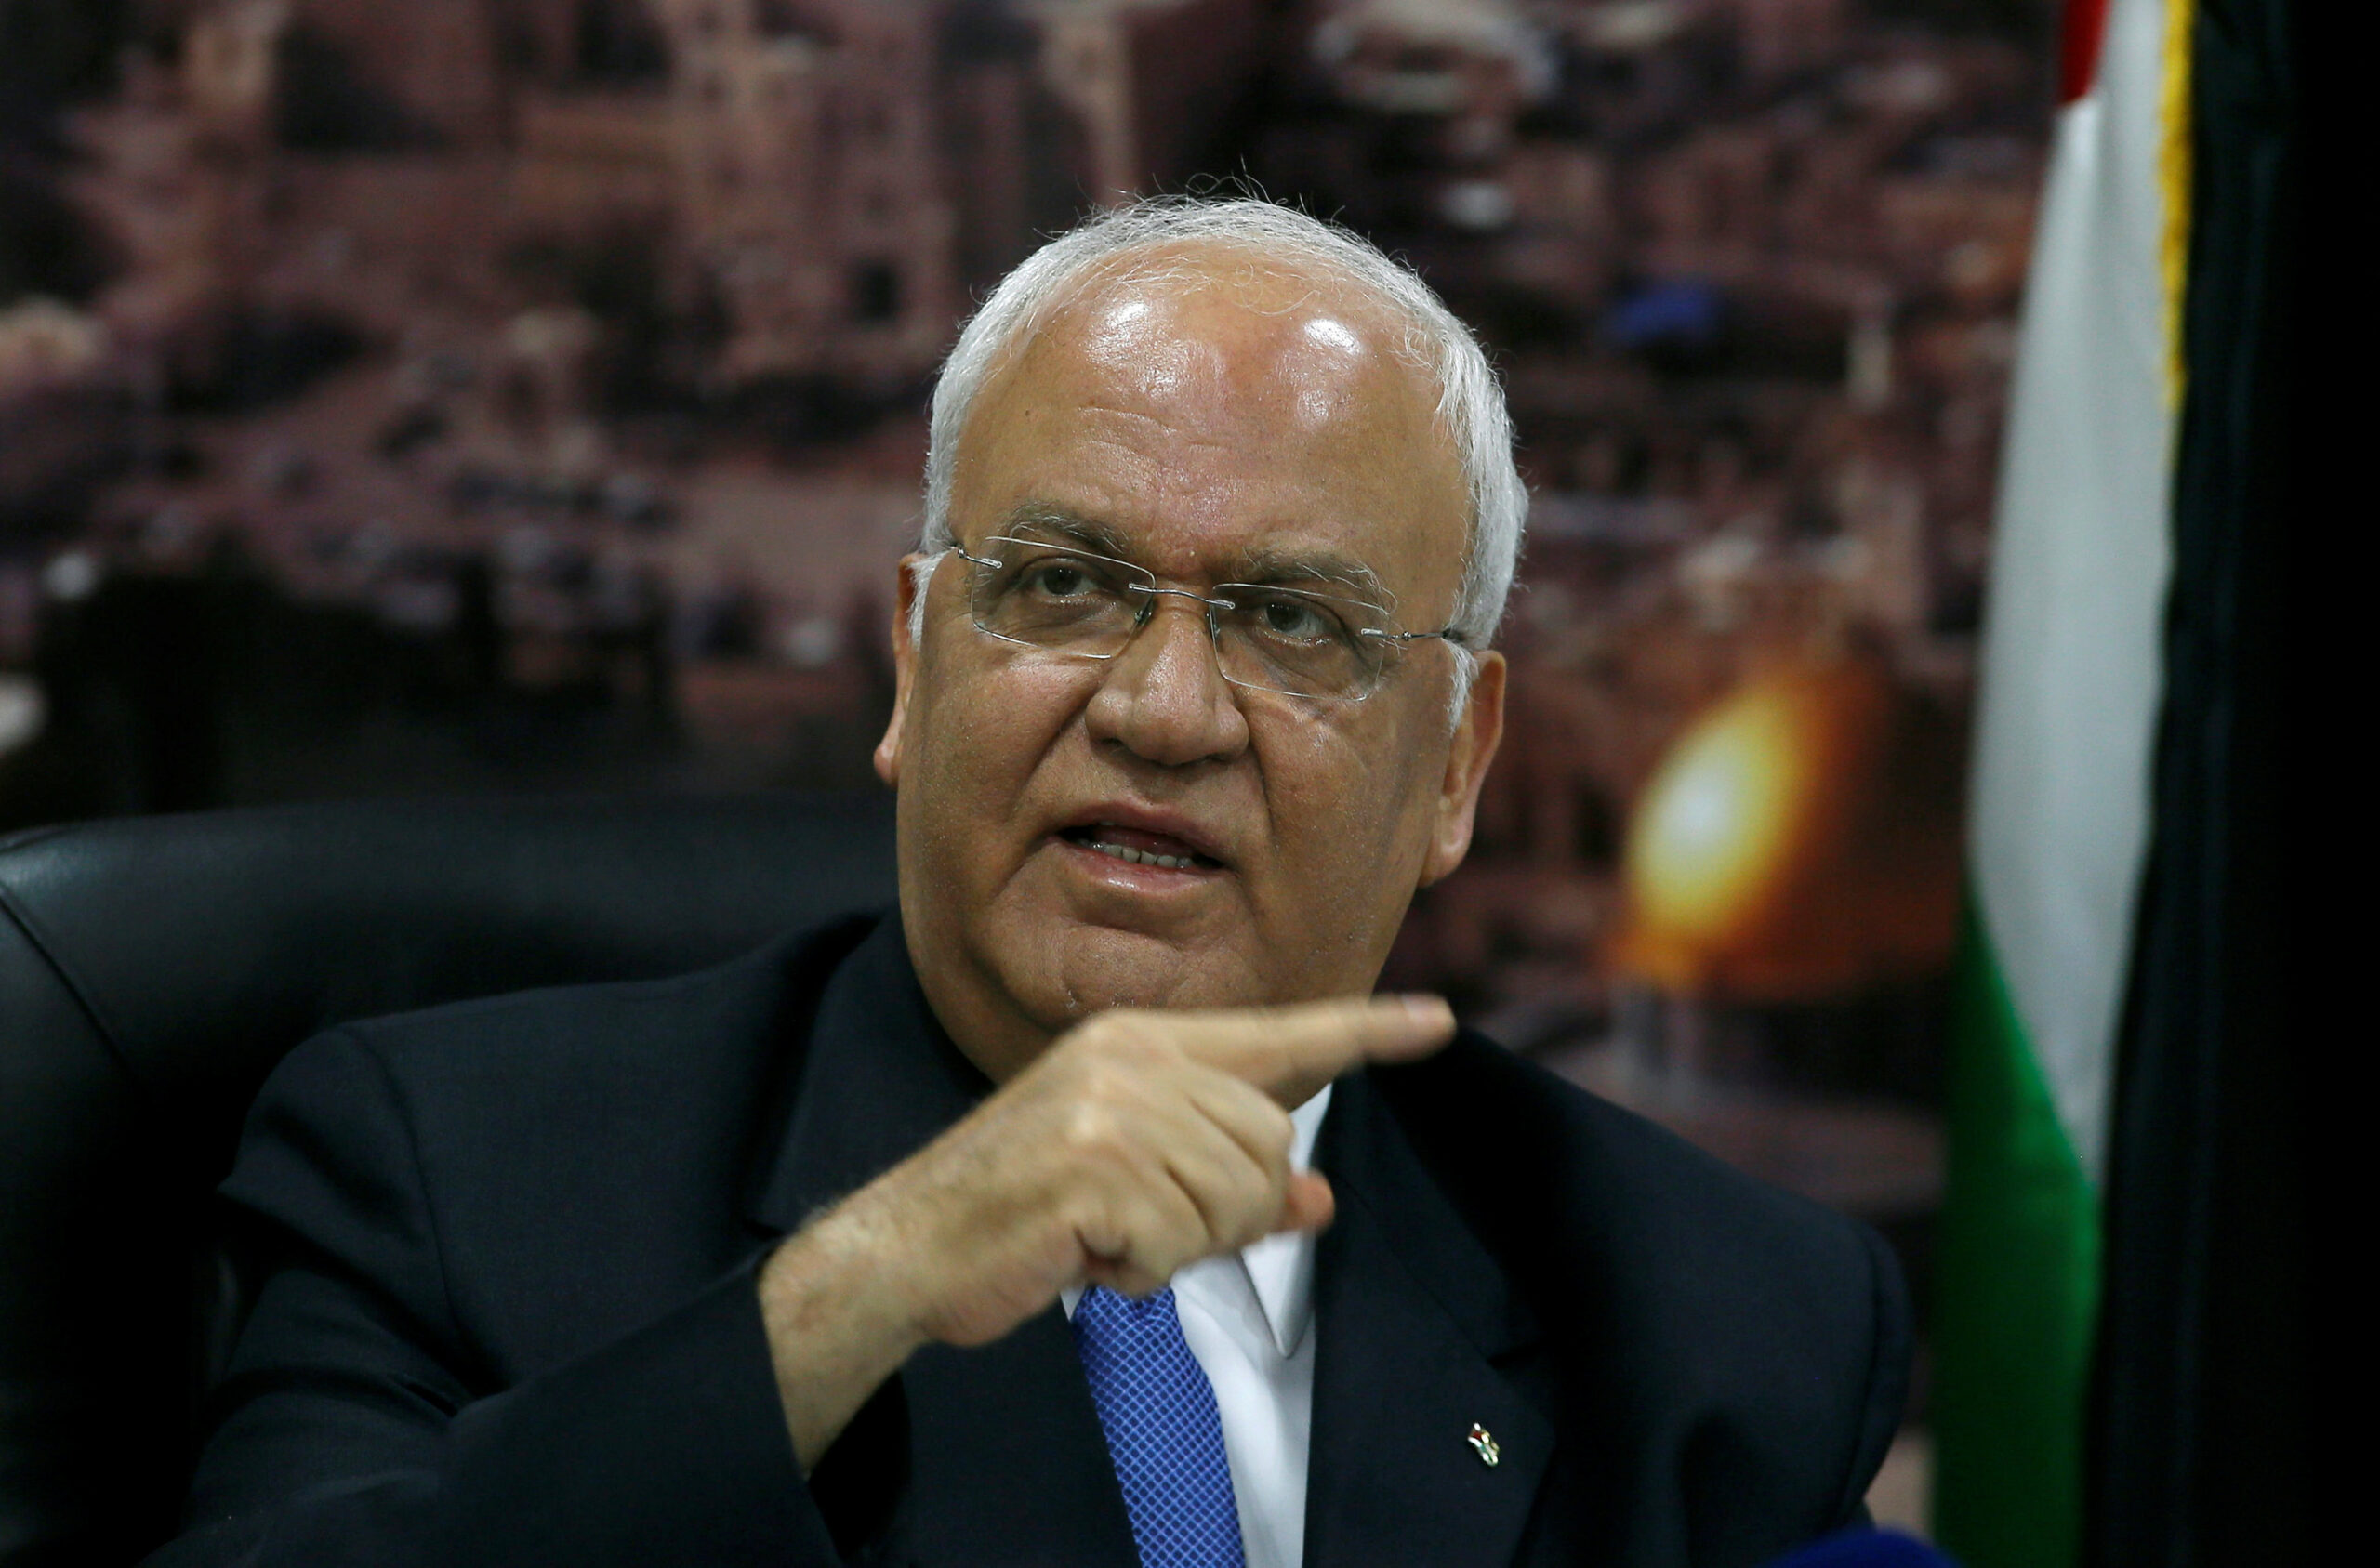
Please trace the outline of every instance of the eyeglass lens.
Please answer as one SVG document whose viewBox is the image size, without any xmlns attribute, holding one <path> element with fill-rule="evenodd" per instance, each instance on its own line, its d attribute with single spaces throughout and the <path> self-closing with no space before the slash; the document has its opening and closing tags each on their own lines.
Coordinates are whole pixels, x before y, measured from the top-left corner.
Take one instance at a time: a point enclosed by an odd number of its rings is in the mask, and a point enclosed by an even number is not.
<svg viewBox="0 0 2380 1568">
<path fill-rule="evenodd" d="M 1334 697 L 1367 693 L 1381 673 L 1383 613 L 1374 606 L 1288 586 L 1224 584 L 1197 598 L 1207 609 L 1221 674 L 1233 683 L 1293 695 Z M 994 565 L 979 568 L 972 597 L 977 627 L 1000 639 L 1084 657 L 1109 658 L 1119 654 L 1152 613 L 1159 591 L 1152 575 L 1125 562 L 1037 543 L 996 538 L 985 543 Z"/>
</svg>

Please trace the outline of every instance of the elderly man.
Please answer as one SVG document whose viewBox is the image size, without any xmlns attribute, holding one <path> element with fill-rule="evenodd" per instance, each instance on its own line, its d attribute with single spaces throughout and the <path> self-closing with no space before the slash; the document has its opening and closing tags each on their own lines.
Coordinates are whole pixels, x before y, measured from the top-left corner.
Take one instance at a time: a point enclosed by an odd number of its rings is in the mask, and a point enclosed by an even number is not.
<svg viewBox="0 0 2380 1568">
<path fill-rule="evenodd" d="M 1487 646 L 1513 573 L 1524 502 L 1496 384 L 1473 339 L 1414 277 L 1346 233 L 1263 203 L 1127 208 L 1050 244 L 1006 281 L 963 334 L 936 389 L 924 545 L 901 573 L 897 705 L 877 761 L 898 793 L 899 910 L 793 937 L 732 966 L 670 982 L 536 994 L 340 1030 L 292 1055 L 262 1095 L 226 1194 L 262 1285 L 218 1403 L 175 1563 L 1237 1564 L 1752 1563 L 1853 1520 L 1897 1420 L 1908 1343 L 1897 1273 L 1867 1232 L 1748 1180 L 1469 1034 L 1434 1000 L 1368 995 L 1412 893 L 1459 863 L 1502 721 L 1505 665 Z"/>
</svg>

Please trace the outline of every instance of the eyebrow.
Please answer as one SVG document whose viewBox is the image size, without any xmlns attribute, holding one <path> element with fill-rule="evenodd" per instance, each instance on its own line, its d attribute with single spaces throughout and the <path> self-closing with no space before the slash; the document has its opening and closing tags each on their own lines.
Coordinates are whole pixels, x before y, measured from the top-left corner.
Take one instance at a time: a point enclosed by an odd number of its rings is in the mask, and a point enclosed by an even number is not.
<svg viewBox="0 0 2380 1568">
<path fill-rule="evenodd" d="M 1331 550 L 1305 552 L 1285 551 L 1259 545 L 1236 556 L 1236 580 L 1263 585 L 1312 580 L 1324 581 L 1345 588 L 1383 609 L 1394 610 L 1398 600 L 1368 564 Z"/>
<path fill-rule="evenodd" d="M 1348 589 L 1393 612 L 1398 599 L 1369 564 L 1334 550 L 1295 551 L 1261 544 L 1235 552 L 1223 580 L 1271 586 L 1321 580 Z M 1030 499 L 1012 510 L 1002 531 L 1013 534 L 1023 532 L 1051 535 L 1087 550 L 1140 566 L 1130 539 L 1115 526 L 1050 502 Z"/>
<path fill-rule="evenodd" d="M 1027 500 L 1011 511 L 1001 532 L 1012 535 L 1026 532 L 1057 536 L 1090 551 L 1131 562 L 1130 542 L 1112 525 L 1080 515 L 1064 507 L 1042 501 Z"/>
</svg>

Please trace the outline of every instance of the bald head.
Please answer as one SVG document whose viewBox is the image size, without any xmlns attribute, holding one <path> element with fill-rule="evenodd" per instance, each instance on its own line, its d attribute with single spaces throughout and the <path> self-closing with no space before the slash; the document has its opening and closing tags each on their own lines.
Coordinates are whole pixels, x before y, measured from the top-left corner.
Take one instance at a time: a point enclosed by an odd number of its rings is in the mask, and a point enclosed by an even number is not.
<svg viewBox="0 0 2380 1568">
<path fill-rule="evenodd" d="M 1060 505 L 1135 534 L 1179 563 L 1231 534 L 1239 553 L 1316 554 L 1399 584 L 1400 618 L 1414 626 L 1443 626 L 1457 601 L 1471 521 L 1462 465 L 1437 411 L 1437 389 L 1425 369 L 1402 350 L 1400 325 L 1344 279 L 1276 265 L 1255 266 L 1242 251 L 1191 244 L 1147 254 L 1075 295 L 992 367 L 961 435 L 952 475 L 951 515 L 996 526 L 1020 508 Z"/>
</svg>

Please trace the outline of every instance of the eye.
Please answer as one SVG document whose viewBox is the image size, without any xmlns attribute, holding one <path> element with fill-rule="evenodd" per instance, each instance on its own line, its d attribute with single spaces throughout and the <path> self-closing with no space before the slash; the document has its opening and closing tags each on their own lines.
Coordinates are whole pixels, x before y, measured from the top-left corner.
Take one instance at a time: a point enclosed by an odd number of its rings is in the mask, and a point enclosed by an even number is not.
<svg viewBox="0 0 2380 1568">
<path fill-rule="evenodd" d="M 1326 610 L 1309 600 L 1288 595 L 1274 595 L 1263 600 L 1254 606 L 1257 626 L 1268 636 L 1284 640 L 1297 642 L 1317 642 L 1343 638 L 1345 628 Z"/>
<path fill-rule="evenodd" d="M 1303 639 L 1316 635 L 1321 631 L 1320 617 L 1309 607 L 1293 601 L 1275 600 L 1263 607 L 1263 614 L 1267 629 L 1283 636 Z"/>
<path fill-rule="evenodd" d="M 1078 598 L 1095 590 L 1099 585 L 1082 563 L 1065 559 L 1045 560 L 1029 566 L 1022 575 L 1022 585 L 1026 590 L 1048 598 L 1060 599 Z"/>
</svg>

